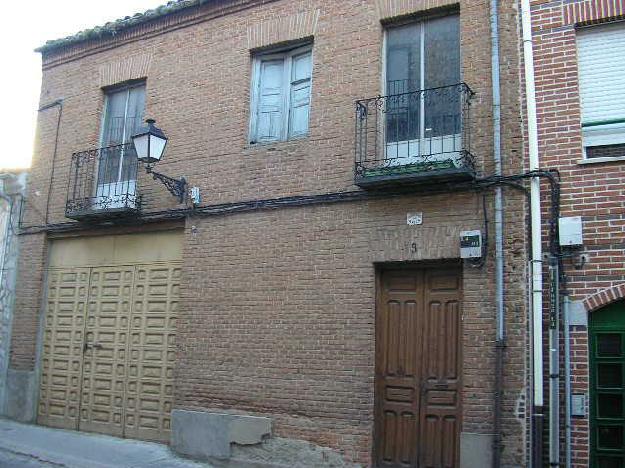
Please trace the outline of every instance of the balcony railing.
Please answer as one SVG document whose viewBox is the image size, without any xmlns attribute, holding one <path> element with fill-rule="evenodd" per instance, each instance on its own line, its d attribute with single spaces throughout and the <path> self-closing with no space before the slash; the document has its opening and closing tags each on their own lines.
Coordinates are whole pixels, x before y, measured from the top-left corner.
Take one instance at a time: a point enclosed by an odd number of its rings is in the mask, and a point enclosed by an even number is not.
<svg viewBox="0 0 625 468">
<path fill-rule="evenodd" d="M 133 215 L 140 211 L 141 200 L 137 190 L 137 176 L 138 162 L 136 153 L 132 143 L 119 145 L 73 153 L 72 157 L 69 178 L 66 206 L 66 217 L 78 220 L 85 220 L 96 218 Z"/>
<path fill-rule="evenodd" d="M 356 108 L 355 164 L 355 183 L 364 188 L 380 188 L 386 186 L 428 184 L 457 180 L 468 180 L 475 176 L 475 163 L 470 147 L 470 103 L 473 93 L 465 83 L 431 89 L 403 92 L 408 86 L 393 82 L 389 84 L 389 89 L 395 94 L 357 101 Z"/>
</svg>

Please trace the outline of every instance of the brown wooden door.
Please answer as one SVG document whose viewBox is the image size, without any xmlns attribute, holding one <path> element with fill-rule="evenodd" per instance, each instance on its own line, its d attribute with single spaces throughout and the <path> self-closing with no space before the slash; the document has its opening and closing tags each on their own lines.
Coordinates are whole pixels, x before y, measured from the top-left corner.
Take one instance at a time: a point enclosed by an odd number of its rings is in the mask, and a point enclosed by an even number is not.
<svg viewBox="0 0 625 468">
<path fill-rule="evenodd" d="M 376 403 L 375 426 L 375 460 L 378 467 L 458 467 L 460 416 L 460 401 L 461 349 L 460 345 L 461 315 L 461 279 L 460 268 L 386 270 L 380 274 L 376 324 Z"/>
</svg>

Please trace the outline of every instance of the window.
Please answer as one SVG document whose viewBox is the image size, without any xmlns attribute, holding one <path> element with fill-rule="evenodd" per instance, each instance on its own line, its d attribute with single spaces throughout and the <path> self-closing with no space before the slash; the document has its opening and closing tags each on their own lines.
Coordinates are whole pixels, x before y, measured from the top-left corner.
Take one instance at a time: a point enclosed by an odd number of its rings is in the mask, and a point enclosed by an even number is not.
<svg viewBox="0 0 625 468">
<path fill-rule="evenodd" d="M 583 142 L 585 157 L 589 159 L 598 158 L 625 157 L 625 79 L 625 23 L 617 23 L 590 27 L 579 30 L 577 36 L 579 77 Z"/>
<path fill-rule="evenodd" d="M 252 92 L 252 107 L 250 129 L 250 143 L 274 142 L 308 135 L 311 87 L 312 55 L 311 47 L 309 46 L 281 53 L 260 55 L 255 58 L 254 62 Z"/>
<path fill-rule="evenodd" d="M 461 103 L 458 85 L 461 81 L 459 15 L 450 15 L 390 28 L 386 31 L 385 82 L 387 99 L 386 126 L 387 158 L 399 164 L 414 163 L 424 156 L 457 152 L 461 145 Z"/>
<path fill-rule="evenodd" d="M 137 167 L 136 154 L 131 143 L 131 137 L 143 122 L 145 102 L 145 84 L 139 84 L 115 90 L 106 93 L 100 145 L 101 149 L 98 165 L 98 173 L 96 195 L 100 204 L 107 203 L 107 208 L 114 208 L 126 201 L 123 197 L 130 195 L 134 196 L 137 173 Z"/>
</svg>

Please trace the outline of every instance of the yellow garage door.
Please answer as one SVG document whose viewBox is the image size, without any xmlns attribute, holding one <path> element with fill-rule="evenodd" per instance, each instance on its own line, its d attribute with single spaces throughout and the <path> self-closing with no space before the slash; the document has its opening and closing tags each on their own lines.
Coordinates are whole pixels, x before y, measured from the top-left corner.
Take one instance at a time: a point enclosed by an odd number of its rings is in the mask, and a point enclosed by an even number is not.
<svg viewBox="0 0 625 468">
<path fill-rule="evenodd" d="M 51 243 L 43 351 L 38 420 L 40 424 L 148 440 L 168 441 L 173 393 L 173 370 L 175 358 L 175 335 L 181 266 L 181 234 L 175 231 L 161 233 L 58 240 Z"/>
</svg>

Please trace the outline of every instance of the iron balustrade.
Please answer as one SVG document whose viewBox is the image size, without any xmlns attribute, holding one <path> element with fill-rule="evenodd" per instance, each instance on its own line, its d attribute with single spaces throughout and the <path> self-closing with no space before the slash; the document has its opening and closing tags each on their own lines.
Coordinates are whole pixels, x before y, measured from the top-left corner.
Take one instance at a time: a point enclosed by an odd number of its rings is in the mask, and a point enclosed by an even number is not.
<svg viewBox="0 0 625 468">
<path fill-rule="evenodd" d="M 125 215 L 140 212 L 141 199 L 137 190 L 137 179 L 138 161 L 135 149 L 132 143 L 123 144 L 73 153 L 71 161 L 66 206 L 66 217 L 74 219 L 81 219 L 119 215 Z"/>
<path fill-rule="evenodd" d="M 423 90 L 414 90 L 414 83 L 408 80 L 390 81 L 386 87 L 392 94 L 356 101 L 355 154 L 355 181 L 360 186 L 375 185 L 378 181 L 386 184 L 396 182 L 413 182 L 419 179 L 420 183 L 440 180 L 442 175 L 452 179 L 456 177 L 473 177 L 475 172 L 475 163 L 470 146 L 470 105 L 473 92 L 465 83 Z"/>
</svg>

